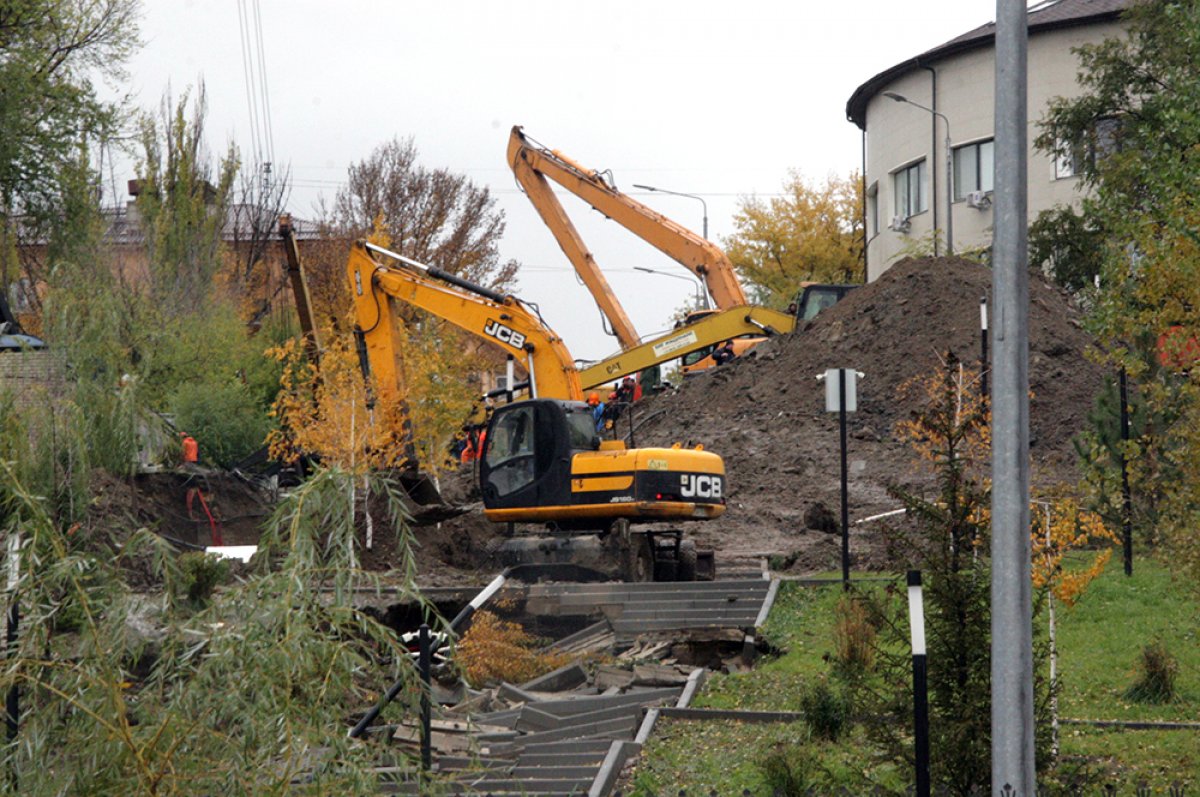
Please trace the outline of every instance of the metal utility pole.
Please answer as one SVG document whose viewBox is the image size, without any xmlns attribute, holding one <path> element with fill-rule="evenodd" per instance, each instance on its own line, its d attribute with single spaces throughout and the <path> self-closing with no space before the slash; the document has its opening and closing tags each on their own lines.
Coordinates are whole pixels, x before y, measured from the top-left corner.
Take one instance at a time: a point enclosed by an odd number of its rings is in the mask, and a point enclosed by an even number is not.
<svg viewBox="0 0 1200 797">
<path fill-rule="evenodd" d="M 1029 488 L 1027 197 L 1027 12 L 1024 0 L 997 0 L 995 106 L 995 215 L 993 293 L 994 308 L 992 402 L 993 489 L 992 493 L 991 672 L 992 794 L 1025 797 L 1035 796 Z"/>
</svg>

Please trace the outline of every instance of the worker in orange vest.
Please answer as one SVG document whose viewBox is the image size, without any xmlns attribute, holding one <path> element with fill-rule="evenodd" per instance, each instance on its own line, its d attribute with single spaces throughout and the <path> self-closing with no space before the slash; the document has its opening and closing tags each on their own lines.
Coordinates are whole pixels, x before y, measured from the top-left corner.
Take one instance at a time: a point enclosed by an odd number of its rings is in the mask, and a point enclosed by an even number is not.
<svg viewBox="0 0 1200 797">
<path fill-rule="evenodd" d="M 196 465 L 198 462 L 198 444 L 195 439 L 185 432 L 180 432 L 181 440 L 183 461 L 184 465 Z"/>
<path fill-rule="evenodd" d="M 477 427 L 468 430 L 466 444 L 461 454 L 460 461 L 464 464 L 472 462 L 478 459 L 482 454 L 486 437 L 486 429 L 481 430 Z"/>
</svg>

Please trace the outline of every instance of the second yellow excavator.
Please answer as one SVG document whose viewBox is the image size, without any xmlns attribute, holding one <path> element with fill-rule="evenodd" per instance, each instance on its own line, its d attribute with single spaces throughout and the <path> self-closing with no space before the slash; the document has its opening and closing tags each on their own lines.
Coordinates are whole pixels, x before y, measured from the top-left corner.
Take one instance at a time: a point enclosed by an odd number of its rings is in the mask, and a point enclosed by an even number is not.
<svg viewBox="0 0 1200 797">
<path fill-rule="evenodd" d="M 502 564 L 563 564 L 637 581 L 695 578 L 699 569 L 711 569 L 711 552 L 703 557 L 679 529 L 647 530 L 633 524 L 703 521 L 720 517 L 726 509 L 725 466 L 720 456 L 698 447 L 627 448 L 622 440 L 601 440 L 592 407 L 584 402 L 578 372 L 563 342 L 532 309 L 511 295 L 503 294 L 365 242 L 353 245 L 347 267 L 355 306 L 358 334 L 379 392 L 403 395 L 403 334 L 394 302 L 405 302 L 441 318 L 521 359 L 529 366 L 528 399 L 498 406 L 491 415 L 479 468 L 479 480 L 486 518 L 498 523 L 542 523 L 554 534 L 508 540 L 499 553 Z M 373 258 L 373 254 L 389 260 L 388 266 Z"/>
<path fill-rule="evenodd" d="M 583 371 L 585 389 L 595 378 L 610 379 L 680 357 L 684 375 L 716 365 L 710 355 L 719 343 L 732 339 L 738 355 L 770 335 L 793 331 L 797 319 L 785 313 L 750 305 L 729 257 L 716 245 L 617 189 L 605 173 L 587 169 L 559 151 L 536 145 L 519 126 L 511 129 L 506 158 L 517 180 L 613 328 L 623 352 Z M 692 312 L 681 328 L 643 343 L 592 255 L 552 189 L 550 181 L 558 184 L 701 278 L 717 309 Z"/>
</svg>

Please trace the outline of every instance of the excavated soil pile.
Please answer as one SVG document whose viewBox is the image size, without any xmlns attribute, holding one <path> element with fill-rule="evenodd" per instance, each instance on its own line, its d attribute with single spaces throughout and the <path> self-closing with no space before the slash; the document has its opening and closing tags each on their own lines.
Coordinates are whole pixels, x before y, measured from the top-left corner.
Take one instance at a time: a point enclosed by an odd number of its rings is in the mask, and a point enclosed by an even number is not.
<svg viewBox="0 0 1200 797">
<path fill-rule="evenodd" d="M 128 481 L 97 473 L 87 517 L 74 532 L 83 547 L 95 551 L 121 551 L 129 538 L 138 528 L 147 528 L 170 540 L 182 549 L 198 549 L 215 543 L 218 537 L 223 545 L 257 544 L 262 525 L 272 510 L 270 497 L 254 484 L 229 473 L 210 471 L 196 472 L 165 471 L 137 475 Z M 158 582 L 148 558 L 124 555 L 121 560 L 129 583 L 139 587 L 152 587 Z"/>
<path fill-rule="evenodd" d="M 896 438 L 895 425 L 921 408 L 916 399 L 900 397 L 898 388 L 913 378 L 934 373 L 949 353 L 975 368 L 979 357 L 979 303 L 991 290 L 991 271 L 977 264 L 955 258 L 929 258 L 900 262 L 873 284 L 859 288 L 800 331 L 765 342 L 745 357 L 688 381 L 677 391 L 645 400 L 638 407 L 638 446 L 701 444 L 723 456 L 729 476 L 729 510 L 720 520 L 687 526 L 700 545 L 718 551 L 718 568 L 735 569 L 764 554 L 790 555 L 793 571 L 833 570 L 839 566 L 838 510 L 840 503 L 837 415 L 825 412 L 824 386 L 814 378 L 828 368 L 852 367 L 867 374 L 859 384 L 859 410 L 849 417 L 850 516 L 852 520 L 898 508 L 886 491 L 891 484 L 921 490 L 932 481 L 927 470 L 915 464 L 912 450 Z M 1031 278 L 1029 319 L 1031 403 L 1031 450 L 1035 485 L 1048 486 L 1077 480 L 1072 437 L 1084 428 L 1086 414 L 1103 382 L 1103 372 L 1083 355 L 1091 341 L 1081 327 L 1079 313 L 1064 293 L 1037 277 Z M 431 584 L 465 578 L 472 569 L 483 581 L 496 570 L 488 554 L 501 540 L 499 528 L 485 520 L 477 509 L 442 523 L 414 528 L 420 581 Z M 878 522 L 853 527 L 851 548 L 858 567 L 888 567 Z M 449 502 L 475 502 L 473 468 L 444 476 L 441 490 Z"/>
<path fill-rule="evenodd" d="M 436 521 L 436 507 L 433 520 L 427 517 L 431 508 L 414 505 L 408 508 L 414 516 L 409 543 L 419 583 L 424 586 L 454 586 L 488 579 L 496 573 L 490 561 L 492 549 L 502 541 L 498 526 L 484 519 L 478 493 L 477 474 L 473 467 L 465 467 L 442 475 L 438 483 L 438 489 L 446 506 L 457 510 L 440 523 Z M 388 527 L 386 509 L 381 501 L 373 501 L 372 511 L 375 518 L 374 544 L 371 550 L 361 549 L 363 567 L 370 570 L 387 570 L 402 567 L 403 559 L 398 547 L 395 531 Z M 363 531 L 361 519 L 358 531 Z"/>
<path fill-rule="evenodd" d="M 638 410 L 646 420 L 636 437 L 639 446 L 697 442 L 723 456 L 729 476 L 729 510 L 721 520 L 689 527 L 701 545 L 717 548 L 719 560 L 760 553 L 795 554 L 799 570 L 837 567 L 839 546 L 835 535 L 807 529 L 805 521 L 827 528 L 830 514 L 811 510 L 818 502 L 832 511 L 834 532 L 840 501 L 837 415 L 825 412 L 824 386 L 815 377 L 829 368 L 853 367 L 867 375 L 858 384 L 859 411 L 849 416 L 850 521 L 898 507 L 886 490 L 892 484 L 920 489 L 930 477 L 914 465 L 911 450 L 896 439 L 895 425 L 919 410 L 918 402 L 898 396 L 900 386 L 915 377 L 934 373 L 948 352 L 975 368 L 979 357 L 979 303 L 991 290 L 991 270 L 958 258 L 924 258 L 900 262 L 873 284 L 859 288 L 798 332 L 765 342 L 746 356 L 685 383 L 677 393 L 657 397 Z M 1034 484 L 1043 486 L 1077 480 L 1071 438 L 1084 428 L 1086 414 L 1103 382 L 1102 370 L 1083 356 L 1091 338 L 1080 328 L 1079 313 L 1064 293 L 1040 278 L 1032 277 L 1029 314 L 1031 409 L 1031 450 Z M 851 544 L 859 564 L 882 566 L 877 525 L 856 526 Z M 824 513 L 827 523 L 812 522 Z"/>
</svg>

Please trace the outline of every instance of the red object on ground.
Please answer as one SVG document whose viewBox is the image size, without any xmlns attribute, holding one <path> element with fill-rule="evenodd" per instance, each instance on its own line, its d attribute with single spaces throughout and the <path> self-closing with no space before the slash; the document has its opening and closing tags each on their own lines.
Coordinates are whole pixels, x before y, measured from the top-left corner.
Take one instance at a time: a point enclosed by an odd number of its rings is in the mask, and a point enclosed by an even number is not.
<svg viewBox="0 0 1200 797">
<path fill-rule="evenodd" d="M 217 546 L 223 546 L 223 537 L 219 523 L 214 517 L 209 508 L 201 490 L 197 489 L 194 494 L 199 500 L 202 507 L 209 521 L 211 534 L 211 544 Z"/>
</svg>

